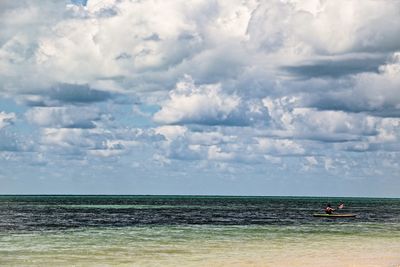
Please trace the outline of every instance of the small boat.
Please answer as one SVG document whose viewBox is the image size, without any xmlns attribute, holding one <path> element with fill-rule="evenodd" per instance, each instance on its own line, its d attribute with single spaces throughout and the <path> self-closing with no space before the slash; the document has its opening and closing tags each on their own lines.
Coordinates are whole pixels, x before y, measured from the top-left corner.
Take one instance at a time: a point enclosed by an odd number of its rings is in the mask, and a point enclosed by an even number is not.
<svg viewBox="0 0 400 267">
<path fill-rule="evenodd" d="M 318 217 L 335 218 L 353 218 L 357 216 L 356 214 L 313 214 L 313 217 Z"/>
</svg>

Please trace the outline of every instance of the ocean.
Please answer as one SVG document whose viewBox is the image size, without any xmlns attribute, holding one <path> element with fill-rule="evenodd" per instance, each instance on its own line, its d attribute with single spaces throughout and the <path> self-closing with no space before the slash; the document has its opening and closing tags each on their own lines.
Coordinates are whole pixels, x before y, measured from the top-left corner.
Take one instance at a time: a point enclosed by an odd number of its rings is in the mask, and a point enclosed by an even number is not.
<svg viewBox="0 0 400 267">
<path fill-rule="evenodd" d="M 46 196 L 0 196 L 0 266 L 400 266 L 400 199 L 368 198 L 283 197 L 178 196 Z M 340 212 L 357 214 L 357 218 L 314 218 L 312 213 L 322 213 L 327 202 L 337 205 L 342 201 L 346 207 Z"/>
</svg>

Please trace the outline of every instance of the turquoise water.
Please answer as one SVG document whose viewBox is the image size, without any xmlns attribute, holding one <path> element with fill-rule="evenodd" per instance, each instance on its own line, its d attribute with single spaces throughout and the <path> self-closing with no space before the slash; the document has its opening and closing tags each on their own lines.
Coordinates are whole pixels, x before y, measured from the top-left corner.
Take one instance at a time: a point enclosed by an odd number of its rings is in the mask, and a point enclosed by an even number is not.
<svg viewBox="0 0 400 267">
<path fill-rule="evenodd" d="M 0 266 L 7 266 L 158 266 L 331 266 L 317 260 L 327 251 L 341 254 L 330 261 L 333 266 L 372 266 L 397 266 L 400 262 L 400 199 L 341 198 L 245 197 L 145 196 L 0 196 Z M 346 206 L 343 212 L 358 214 L 356 219 L 313 218 L 311 214 L 321 211 L 327 201 L 336 204 L 343 201 Z"/>
</svg>

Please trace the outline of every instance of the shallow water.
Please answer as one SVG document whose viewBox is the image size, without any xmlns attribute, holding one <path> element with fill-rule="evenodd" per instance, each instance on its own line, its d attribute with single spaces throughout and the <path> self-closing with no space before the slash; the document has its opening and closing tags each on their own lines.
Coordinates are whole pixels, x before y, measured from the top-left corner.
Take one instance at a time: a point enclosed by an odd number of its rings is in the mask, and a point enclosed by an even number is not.
<svg viewBox="0 0 400 267">
<path fill-rule="evenodd" d="M 398 266 L 400 262 L 400 199 L 388 199 L 345 198 L 341 199 L 272 197 L 216 197 L 134 196 L 1 196 L 0 201 L 0 266 L 100 266 L 120 265 L 133 266 L 330 266 Z M 345 213 L 358 213 L 357 219 L 314 218 L 311 214 L 321 211 L 326 201 L 334 203 L 345 202 Z M 327 261 L 325 254 L 331 255 Z"/>
</svg>

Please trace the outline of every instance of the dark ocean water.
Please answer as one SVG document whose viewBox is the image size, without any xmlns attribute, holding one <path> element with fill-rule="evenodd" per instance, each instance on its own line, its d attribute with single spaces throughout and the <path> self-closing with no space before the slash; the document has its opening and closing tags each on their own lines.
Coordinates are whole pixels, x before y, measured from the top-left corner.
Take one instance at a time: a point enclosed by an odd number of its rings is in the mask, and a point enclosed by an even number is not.
<svg viewBox="0 0 400 267">
<path fill-rule="evenodd" d="M 380 224 L 389 225 L 399 231 L 400 217 L 400 199 L 364 198 L 330 198 L 308 197 L 237 197 L 203 196 L 0 196 L 0 231 L 33 231 L 44 230 L 73 229 L 85 227 L 125 227 L 153 225 L 167 226 L 186 225 L 272 225 L 290 226 L 303 225 L 337 224 L 338 220 L 322 218 L 313 218 L 312 213 L 323 213 L 324 206 L 328 201 L 334 206 L 341 202 L 345 202 L 345 208 L 341 212 L 358 214 L 356 219 L 340 219 L 340 223 L 356 224 Z"/>
<path fill-rule="evenodd" d="M 0 266 L 160 266 L 271 266 L 275 267 L 300 266 L 322 266 L 326 267 L 349 266 L 399 266 L 400 262 L 400 199 L 346 198 L 264 197 L 163 196 L 0 196 Z M 328 201 L 334 206 L 344 201 L 346 208 L 341 212 L 358 214 L 357 218 L 348 219 L 314 218 L 312 213 L 321 212 Z M 326 261 L 320 257 L 328 252 L 336 256 Z"/>
</svg>

